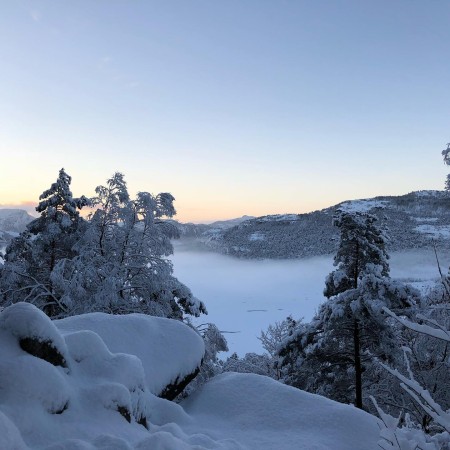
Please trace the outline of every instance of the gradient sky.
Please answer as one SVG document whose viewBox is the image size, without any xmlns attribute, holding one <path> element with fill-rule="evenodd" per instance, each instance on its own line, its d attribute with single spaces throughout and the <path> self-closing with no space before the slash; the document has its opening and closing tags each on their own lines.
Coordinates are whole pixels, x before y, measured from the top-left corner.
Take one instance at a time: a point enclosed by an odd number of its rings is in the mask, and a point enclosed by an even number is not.
<svg viewBox="0 0 450 450">
<path fill-rule="evenodd" d="M 422 189 L 442 189 L 447 171 L 439 153 L 450 139 L 450 2 L 429 0 L 332 0 L 251 0 L 204 1 L 190 0 L 130 0 L 24 1 L 19 0 L 0 3 L 0 204 L 4 206 L 34 203 L 41 192 L 50 186 L 63 166 L 71 176 L 74 195 L 93 195 L 93 189 L 116 171 L 124 172 L 131 191 L 170 192 L 175 196 L 179 221 L 203 221 L 249 215 L 308 212 L 348 199 L 390 194 L 394 195 Z"/>
</svg>

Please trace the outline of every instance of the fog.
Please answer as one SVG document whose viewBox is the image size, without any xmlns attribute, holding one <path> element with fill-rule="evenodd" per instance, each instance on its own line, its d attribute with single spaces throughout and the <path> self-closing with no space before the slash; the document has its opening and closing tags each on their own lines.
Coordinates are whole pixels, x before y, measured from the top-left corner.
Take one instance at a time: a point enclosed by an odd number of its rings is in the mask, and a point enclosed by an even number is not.
<svg viewBox="0 0 450 450">
<path fill-rule="evenodd" d="M 311 319 L 319 304 L 325 300 L 322 294 L 326 275 L 333 269 L 333 255 L 297 260 L 243 260 L 211 252 L 201 251 L 182 242 L 175 242 L 175 250 L 173 258 L 175 276 L 192 289 L 193 293 L 206 303 L 209 314 L 200 318 L 196 323 L 213 322 L 226 334 L 230 352 L 236 352 L 241 356 L 248 352 L 263 353 L 261 343 L 257 338 L 271 323 L 282 320 L 291 314 L 293 318 L 304 317 L 306 321 Z M 422 250 L 392 254 L 390 261 L 392 277 L 412 282 L 418 287 L 426 287 L 439 276 L 435 256 L 433 250 Z M 450 255 L 440 255 L 440 263 L 445 274 L 450 262 Z"/>
<path fill-rule="evenodd" d="M 263 349 L 260 342 L 257 338 L 270 324 L 284 319 L 289 315 L 296 319 L 303 317 L 306 321 L 311 319 L 319 304 L 326 299 L 322 295 L 326 275 L 333 269 L 333 255 L 297 260 L 243 260 L 207 251 L 188 241 L 175 241 L 172 259 L 174 266 L 174 274 L 192 290 L 194 294 L 206 304 L 209 314 L 195 320 L 196 324 L 210 322 L 215 323 L 226 336 L 230 350 L 229 354 L 236 352 L 241 356 L 248 352 L 262 353 Z M 426 289 L 439 275 L 434 250 L 415 250 L 392 254 L 390 260 L 391 276 L 413 284 L 419 288 Z M 447 273 L 450 263 L 450 253 L 439 253 L 439 260 L 443 274 Z"/>
</svg>

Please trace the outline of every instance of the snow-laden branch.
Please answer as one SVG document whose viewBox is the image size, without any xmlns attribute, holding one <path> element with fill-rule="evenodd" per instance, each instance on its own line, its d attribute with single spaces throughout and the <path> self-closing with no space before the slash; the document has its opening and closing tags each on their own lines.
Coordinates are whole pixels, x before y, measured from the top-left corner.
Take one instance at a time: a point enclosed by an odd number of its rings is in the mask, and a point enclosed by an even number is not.
<svg viewBox="0 0 450 450">
<path fill-rule="evenodd" d="M 401 382 L 401 386 L 421 407 L 424 411 L 428 414 L 448 432 L 450 432 L 450 414 L 443 410 L 439 404 L 434 401 L 429 392 L 425 389 L 413 378 L 408 378 L 402 374 L 396 369 L 394 369 L 380 362 L 381 366 L 395 377 Z"/>
<path fill-rule="evenodd" d="M 419 324 L 411 321 L 405 318 L 397 316 L 396 314 L 386 307 L 382 307 L 383 311 L 391 317 L 407 328 L 418 333 L 424 334 L 450 343 L 450 332 L 432 320 L 420 315 L 418 317 L 419 319 L 432 324 L 438 328 L 433 328 L 432 326 L 425 324 Z"/>
</svg>

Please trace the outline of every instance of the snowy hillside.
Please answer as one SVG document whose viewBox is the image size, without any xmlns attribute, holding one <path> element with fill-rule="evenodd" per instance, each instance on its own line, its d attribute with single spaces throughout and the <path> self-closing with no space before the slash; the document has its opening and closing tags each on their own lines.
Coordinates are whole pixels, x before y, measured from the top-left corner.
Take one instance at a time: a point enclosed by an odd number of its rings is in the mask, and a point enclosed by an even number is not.
<svg viewBox="0 0 450 450">
<path fill-rule="evenodd" d="M 333 213 L 339 208 L 348 211 L 359 211 L 370 212 L 378 216 L 382 224 L 387 227 L 389 239 L 388 248 L 389 252 L 432 247 L 432 239 L 439 238 L 439 248 L 450 250 L 450 198 L 447 193 L 439 191 L 420 191 L 401 196 L 388 196 L 369 199 L 346 201 L 332 207 L 305 214 L 290 214 L 265 216 L 247 220 L 230 228 L 223 229 L 213 228 L 198 230 L 197 240 L 212 250 L 231 255 L 246 258 L 269 258 L 280 259 L 316 256 L 334 253 L 336 249 L 338 231 L 332 224 Z"/>
<path fill-rule="evenodd" d="M 30 221 L 34 219 L 33 217 L 29 215 L 26 211 L 18 209 L 0 209 L 0 250 L 7 245 L 9 241 L 15 237 L 24 230 L 26 226 Z"/>
<path fill-rule="evenodd" d="M 35 219 L 25 211 L 20 209 L 0 209 L 0 230 L 9 232 L 18 233 L 22 232 L 30 221 Z"/>
<path fill-rule="evenodd" d="M 159 318 L 135 315 L 124 318 L 100 314 L 69 318 L 55 323 L 30 304 L 19 303 L 4 310 L 0 315 L 0 449 L 29 449 L 126 450 L 195 450 L 210 449 L 233 450 L 253 449 L 268 450 L 375 450 L 379 436 L 378 420 L 361 410 L 304 392 L 259 375 L 227 373 L 214 378 L 192 396 L 179 405 L 154 395 L 154 386 L 160 386 L 172 380 L 174 372 L 191 371 L 203 351 L 202 342 L 190 328 L 178 322 L 172 325 L 167 321 L 162 328 Z M 145 348 L 152 355 L 149 361 Z"/>
</svg>

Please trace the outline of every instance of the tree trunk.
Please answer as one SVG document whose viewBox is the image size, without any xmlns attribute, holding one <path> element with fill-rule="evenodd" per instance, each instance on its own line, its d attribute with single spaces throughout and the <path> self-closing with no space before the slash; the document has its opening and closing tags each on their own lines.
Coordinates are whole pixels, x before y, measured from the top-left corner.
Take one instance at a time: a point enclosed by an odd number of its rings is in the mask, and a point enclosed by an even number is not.
<svg viewBox="0 0 450 450">
<path fill-rule="evenodd" d="M 358 321 L 355 318 L 354 323 L 354 357 L 355 379 L 355 406 L 358 408 L 363 409 L 362 402 L 362 369 L 360 353 L 360 333 Z"/>
</svg>

